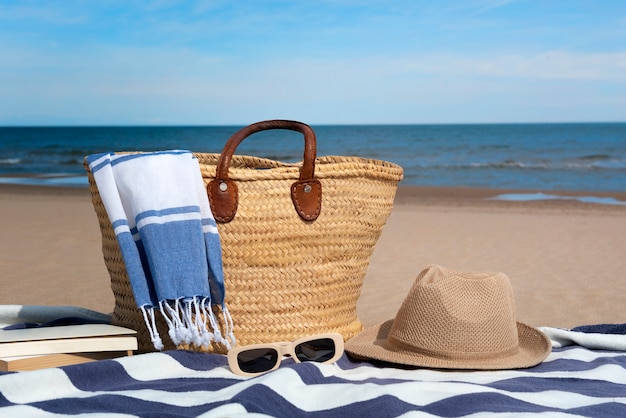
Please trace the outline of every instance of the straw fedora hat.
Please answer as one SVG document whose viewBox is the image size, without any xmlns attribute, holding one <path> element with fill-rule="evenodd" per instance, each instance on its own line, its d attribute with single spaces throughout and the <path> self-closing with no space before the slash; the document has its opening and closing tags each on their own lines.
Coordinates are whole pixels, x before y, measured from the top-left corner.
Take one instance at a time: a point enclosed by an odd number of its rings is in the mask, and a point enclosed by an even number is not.
<svg viewBox="0 0 626 418">
<path fill-rule="evenodd" d="M 393 320 L 365 330 L 345 343 L 345 350 L 354 357 L 429 368 L 487 370 L 524 368 L 536 365 L 545 359 L 551 350 L 550 340 L 539 330 L 516 321 L 512 287 L 507 276 L 502 273 L 472 272 L 462 272 L 436 265 L 431 265 L 420 273 Z"/>
</svg>

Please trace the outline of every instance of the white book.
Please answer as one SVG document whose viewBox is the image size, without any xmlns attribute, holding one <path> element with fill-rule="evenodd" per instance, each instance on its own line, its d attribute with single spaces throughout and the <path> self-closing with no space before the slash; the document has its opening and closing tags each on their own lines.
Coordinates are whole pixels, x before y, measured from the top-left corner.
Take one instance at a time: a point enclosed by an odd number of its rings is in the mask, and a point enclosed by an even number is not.
<svg viewBox="0 0 626 418">
<path fill-rule="evenodd" d="M 127 328 L 106 324 L 86 324 L 82 325 L 74 325 L 7 330 L 0 330 L 0 357 L 6 357 L 66 353 L 80 353 L 110 351 L 128 351 L 137 349 L 136 331 Z"/>
</svg>

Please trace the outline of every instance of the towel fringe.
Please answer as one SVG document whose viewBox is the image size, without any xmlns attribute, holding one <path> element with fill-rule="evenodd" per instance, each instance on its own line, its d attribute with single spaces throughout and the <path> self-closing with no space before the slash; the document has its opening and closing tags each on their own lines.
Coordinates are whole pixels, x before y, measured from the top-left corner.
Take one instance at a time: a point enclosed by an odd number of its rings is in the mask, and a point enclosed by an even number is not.
<svg viewBox="0 0 626 418">
<path fill-rule="evenodd" d="M 215 339 L 214 333 L 210 332 L 206 327 L 204 321 L 200 325 L 200 329 L 202 336 L 202 347 L 208 350 L 210 343 Z M 208 310 L 211 310 L 210 305 L 210 299 L 206 296 L 199 305 L 199 309 L 203 317 L 203 318 L 207 318 L 209 314 Z"/>
<path fill-rule="evenodd" d="M 184 308 L 185 307 L 181 306 L 180 299 L 177 299 L 174 304 L 175 310 L 177 316 L 176 317 L 178 321 L 178 325 L 177 332 L 179 333 L 180 337 L 182 343 L 188 343 L 190 339 L 191 332 L 187 327 L 185 320 L 184 312 Z"/>
<path fill-rule="evenodd" d="M 162 350 L 164 346 L 156 325 L 155 310 L 159 310 L 168 327 L 168 334 L 174 345 L 191 344 L 208 349 L 211 343 L 215 342 L 222 345 L 228 350 L 237 343 L 233 331 L 233 321 L 226 307 L 222 305 L 222 312 L 224 323 L 224 333 L 223 335 L 208 297 L 197 297 L 178 299 L 171 301 L 159 301 L 158 307 L 142 307 L 141 310 L 153 344 L 156 350 Z"/>
<path fill-rule="evenodd" d="M 161 306 L 161 313 L 165 319 L 168 327 L 168 333 L 172 341 L 176 345 L 180 345 L 183 341 L 183 336 L 181 332 L 182 325 L 179 313 L 177 309 L 173 309 L 167 301 L 159 301 L 159 306 Z"/>
<path fill-rule="evenodd" d="M 201 346 L 202 342 L 200 331 L 199 329 L 198 318 L 201 318 L 201 314 L 198 309 L 194 309 L 197 307 L 197 298 L 195 297 L 190 300 L 184 300 L 185 308 L 185 320 L 187 324 L 187 328 L 190 333 L 189 337 L 190 341 L 197 346 Z"/>
<path fill-rule="evenodd" d="M 163 301 L 159 301 L 159 305 L 161 313 L 165 320 L 168 326 L 168 334 L 170 338 L 175 345 L 180 345 L 181 341 L 180 335 L 178 330 L 179 326 L 175 319 L 175 313 L 169 305 Z"/>
<path fill-rule="evenodd" d="M 140 309 L 141 309 L 148 330 L 150 334 L 151 341 L 153 344 L 156 350 L 161 351 L 164 347 L 164 346 L 157 329 L 156 322 L 154 314 L 154 308 L 150 308 L 146 309 L 143 305 Z M 148 311 L 150 317 L 148 319 Z"/>
<path fill-rule="evenodd" d="M 230 350 L 232 346 L 237 346 L 236 338 L 233 331 L 234 327 L 233 321 L 231 316 L 225 304 L 222 307 L 222 311 L 224 320 L 225 328 L 225 333 L 228 339 L 226 342 L 227 349 Z"/>
</svg>

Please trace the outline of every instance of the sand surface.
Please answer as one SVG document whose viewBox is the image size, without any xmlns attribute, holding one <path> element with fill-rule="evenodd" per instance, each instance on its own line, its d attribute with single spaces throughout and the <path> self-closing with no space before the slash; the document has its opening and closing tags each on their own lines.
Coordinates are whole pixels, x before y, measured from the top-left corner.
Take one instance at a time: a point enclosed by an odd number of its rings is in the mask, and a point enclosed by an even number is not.
<svg viewBox="0 0 626 418">
<path fill-rule="evenodd" d="M 626 206 L 583 203 L 571 200 L 517 202 L 496 201 L 486 199 L 508 191 L 401 187 L 392 213 L 374 252 L 358 306 L 359 316 L 367 327 L 393 317 L 418 273 L 432 263 L 467 271 L 500 271 L 506 273 L 513 285 L 519 320 L 535 326 L 571 327 L 586 324 L 626 322 Z M 100 247 L 100 232 L 88 191 L 84 189 L 0 185 L 0 304 L 57 305 L 79 306 L 106 313 L 113 312 L 114 300 Z M 626 193 L 594 195 L 626 200 Z"/>
</svg>

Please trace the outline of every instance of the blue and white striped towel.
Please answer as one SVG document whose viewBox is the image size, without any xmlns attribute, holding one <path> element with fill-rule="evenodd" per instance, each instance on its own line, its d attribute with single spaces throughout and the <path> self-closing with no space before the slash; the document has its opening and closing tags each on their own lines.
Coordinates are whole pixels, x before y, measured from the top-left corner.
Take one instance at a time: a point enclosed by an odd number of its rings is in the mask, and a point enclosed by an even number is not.
<svg viewBox="0 0 626 418">
<path fill-rule="evenodd" d="M 142 311 L 156 349 L 163 349 L 163 344 L 155 324 L 155 312 L 160 312 L 168 323 L 170 339 L 177 345 L 183 343 L 207 346 L 213 341 L 228 346 L 235 341 L 230 316 L 224 302 L 225 295 L 220 242 L 216 224 L 211 211 L 197 161 L 189 151 L 176 150 L 139 154 L 120 154 L 110 153 L 90 155 L 87 160 L 118 241 L 137 305 Z M 227 335 L 222 335 L 210 305 L 221 305 Z"/>
</svg>

